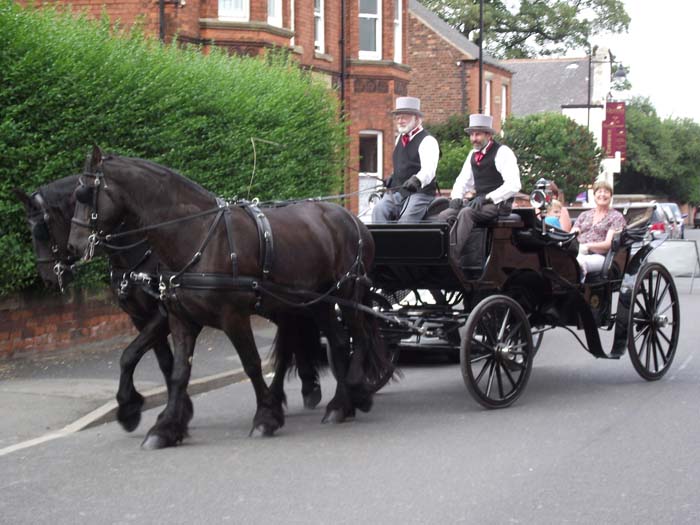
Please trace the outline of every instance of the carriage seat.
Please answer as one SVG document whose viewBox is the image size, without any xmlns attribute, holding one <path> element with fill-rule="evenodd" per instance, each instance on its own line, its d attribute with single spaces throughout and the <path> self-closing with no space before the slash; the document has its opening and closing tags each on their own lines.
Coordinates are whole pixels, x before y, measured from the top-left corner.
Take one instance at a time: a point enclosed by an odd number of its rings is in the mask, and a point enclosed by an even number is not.
<svg viewBox="0 0 700 525">
<path fill-rule="evenodd" d="M 434 199 L 427 208 L 424 218 L 424 220 L 436 220 L 438 214 L 449 208 L 450 198 L 441 196 Z M 520 215 L 511 212 L 509 215 L 503 215 L 484 224 L 480 224 L 480 226 L 498 226 L 523 227 L 523 220 Z"/>
<path fill-rule="evenodd" d="M 430 218 L 435 219 L 437 215 L 448 208 L 450 200 L 449 198 L 441 196 L 434 199 L 429 205 L 424 216 L 424 220 L 430 220 Z"/>
</svg>

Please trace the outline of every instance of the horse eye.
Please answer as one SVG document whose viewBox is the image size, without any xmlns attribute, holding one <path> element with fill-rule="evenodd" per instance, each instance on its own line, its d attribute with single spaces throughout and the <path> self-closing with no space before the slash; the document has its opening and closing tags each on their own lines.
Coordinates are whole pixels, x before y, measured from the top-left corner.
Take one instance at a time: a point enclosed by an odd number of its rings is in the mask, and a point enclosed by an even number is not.
<svg viewBox="0 0 700 525">
<path fill-rule="evenodd" d="M 41 222 L 34 225 L 32 229 L 32 235 L 36 240 L 41 241 L 50 241 L 48 229 L 45 223 Z"/>
<path fill-rule="evenodd" d="M 76 190 L 75 194 L 77 201 L 86 204 L 92 204 L 92 192 L 95 188 L 88 186 L 81 186 Z"/>
</svg>

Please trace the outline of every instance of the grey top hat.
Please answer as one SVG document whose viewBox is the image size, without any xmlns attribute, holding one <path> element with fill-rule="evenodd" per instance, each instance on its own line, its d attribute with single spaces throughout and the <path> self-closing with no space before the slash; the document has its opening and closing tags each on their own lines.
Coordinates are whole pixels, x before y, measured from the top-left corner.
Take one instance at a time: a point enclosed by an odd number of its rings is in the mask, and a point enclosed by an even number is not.
<svg viewBox="0 0 700 525">
<path fill-rule="evenodd" d="M 423 114 L 420 110 L 420 99 L 415 97 L 398 97 L 396 100 L 396 105 L 395 109 L 391 113 L 393 114 L 408 113 L 417 115 L 422 118 Z"/>
<path fill-rule="evenodd" d="M 493 117 L 488 115 L 478 114 L 471 114 L 469 118 L 469 127 L 465 128 L 466 133 L 477 132 L 484 132 L 492 134 L 495 134 L 495 130 L 493 128 Z"/>
</svg>

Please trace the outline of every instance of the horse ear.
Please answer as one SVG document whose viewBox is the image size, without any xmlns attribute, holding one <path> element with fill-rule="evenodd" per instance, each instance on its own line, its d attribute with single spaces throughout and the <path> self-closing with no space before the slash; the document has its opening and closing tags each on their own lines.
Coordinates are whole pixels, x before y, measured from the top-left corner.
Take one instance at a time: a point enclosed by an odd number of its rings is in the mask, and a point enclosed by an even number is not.
<svg viewBox="0 0 700 525">
<path fill-rule="evenodd" d="M 30 196 L 28 195 L 22 190 L 18 188 L 12 188 L 12 192 L 17 198 L 28 210 L 32 205 Z"/>
<path fill-rule="evenodd" d="M 90 160 L 91 173 L 95 167 L 96 169 L 102 162 L 103 156 L 103 152 L 97 144 L 94 144 L 93 147 Z"/>
</svg>

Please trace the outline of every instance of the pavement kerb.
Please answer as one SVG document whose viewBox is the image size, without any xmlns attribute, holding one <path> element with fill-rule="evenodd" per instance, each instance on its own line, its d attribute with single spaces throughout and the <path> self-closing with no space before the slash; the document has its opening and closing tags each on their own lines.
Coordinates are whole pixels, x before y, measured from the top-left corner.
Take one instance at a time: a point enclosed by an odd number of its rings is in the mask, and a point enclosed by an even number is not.
<svg viewBox="0 0 700 525">
<path fill-rule="evenodd" d="M 43 436 L 25 441 L 0 449 L 0 457 L 4 455 L 62 437 L 115 420 L 118 408 L 118 403 L 114 400 L 106 403 L 58 431 L 47 434 Z M 190 396 L 211 391 L 249 379 L 243 368 L 235 370 L 207 376 L 191 380 L 187 390 Z M 167 388 L 164 386 L 141 392 L 144 399 L 143 411 L 166 404 L 167 398 Z M 262 364 L 263 375 L 272 372 L 273 368 L 269 360 L 264 360 Z"/>
</svg>

